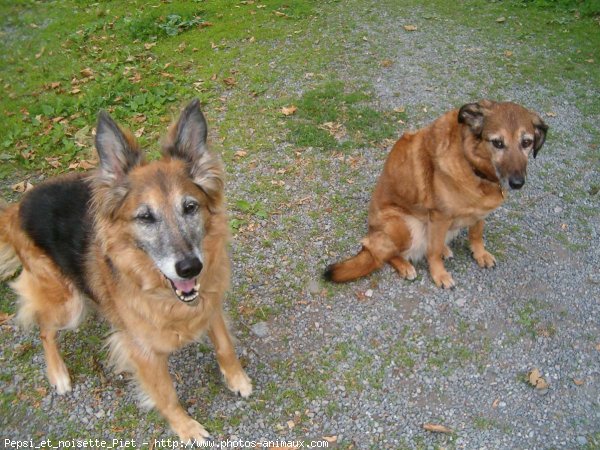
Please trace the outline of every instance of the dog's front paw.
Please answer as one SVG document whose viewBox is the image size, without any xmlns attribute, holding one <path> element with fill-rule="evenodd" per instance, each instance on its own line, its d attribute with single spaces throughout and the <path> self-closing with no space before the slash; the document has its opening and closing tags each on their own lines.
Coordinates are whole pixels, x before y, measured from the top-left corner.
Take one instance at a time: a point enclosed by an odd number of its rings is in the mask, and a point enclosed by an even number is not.
<svg viewBox="0 0 600 450">
<path fill-rule="evenodd" d="M 490 268 L 495 266 L 496 264 L 496 260 L 494 256 L 490 253 L 488 251 L 484 250 L 485 251 L 475 254 L 474 252 L 473 256 L 474 258 L 477 262 L 480 267 L 485 268 Z"/>
<path fill-rule="evenodd" d="M 67 368 L 62 360 L 57 362 L 54 366 L 48 366 L 47 373 L 49 381 L 52 386 L 56 388 L 57 394 L 62 395 L 67 393 L 71 391 L 71 382 L 69 373 Z"/>
<path fill-rule="evenodd" d="M 177 434 L 182 442 L 189 446 L 196 446 L 205 442 L 210 439 L 210 435 L 202 425 L 195 420 L 188 417 L 183 423 L 172 424 L 173 431 Z"/>
<path fill-rule="evenodd" d="M 442 271 L 444 272 L 431 273 L 432 278 L 434 282 L 437 286 L 445 289 L 449 289 L 455 287 L 455 283 L 451 275 L 446 271 Z"/>
<path fill-rule="evenodd" d="M 252 393 L 253 389 L 251 380 L 245 372 L 242 370 L 229 377 L 225 377 L 227 386 L 231 391 L 239 395 L 244 398 L 249 397 Z"/>
<path fill-rule="evenodd" d="M 442 252 L 442 255 L 443 259 L 448 260 L 453 258 L 454 256 L 453 252 L 446 244 Z"/>
</svg>

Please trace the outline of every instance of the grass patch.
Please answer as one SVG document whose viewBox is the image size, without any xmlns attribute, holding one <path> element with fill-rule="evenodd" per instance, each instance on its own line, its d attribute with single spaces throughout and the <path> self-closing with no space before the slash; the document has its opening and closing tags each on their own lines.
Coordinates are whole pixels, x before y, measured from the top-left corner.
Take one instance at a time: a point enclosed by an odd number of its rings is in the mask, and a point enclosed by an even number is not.
<svg viewBox="0 0 600 450">
<path fill-rule="evenodd" d="M 325 149 L 341 149 L 354 148 L 375 143 L 398 135 L 396 124 L 401 118 L 406 119 L 406 114 L 399 112 L 380 112 L 368 105 L 373 95 L 364 88 L 356 91 L 350 90 L 342 81 L 332 81 L 323 84 L 310 91 L 305 92 L 301 98 L 297 100 L 297 114 L 293 117 L 288 119 L 289 140 L 299 146 L 304 147 L 315 147 Z"/>
</svg>

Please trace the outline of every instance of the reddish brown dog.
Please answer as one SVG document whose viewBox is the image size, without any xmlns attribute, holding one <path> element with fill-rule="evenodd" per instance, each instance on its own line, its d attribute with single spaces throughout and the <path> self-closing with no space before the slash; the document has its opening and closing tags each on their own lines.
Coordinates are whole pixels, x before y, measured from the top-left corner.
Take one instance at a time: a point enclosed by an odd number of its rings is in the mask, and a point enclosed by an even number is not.
<svg viewBox="0 0 600 450">
<path fill-rule="evenodd" d="M 485 249 L 483 240 L 484 218 L 504 202 L 506 188 L 519 189 L 524 185 L 528 160 L 531 153 L 535 157 L 544 143 L 548 127 L 537 114 L 514 103 L 500 103 L 483 100 L 446 113 L 427 127 L 413 133 L 405 133 L 395 144 L 386 162 L 370 203 L 367 236 L 362 242 L 363 247 L 357 255 L 347 260 L 331 265 L 324 274 L 325 278 L 335 282 L 344 282 L 366 275 L 379 268 L 385 263 L 390 263 L 404 279 L 414 279 L 417 273 L 410 261 L 415 261 L 426 255 L 432 279 L 438 287 L 451 288 L 456 284 L 441 259 L 453 257 L 447 244 L 462 228 L 467 227 L 471 250 L 476 261 L 482 267 L 493 267 L 496 262 L 494 256 Z"/>
</svg>

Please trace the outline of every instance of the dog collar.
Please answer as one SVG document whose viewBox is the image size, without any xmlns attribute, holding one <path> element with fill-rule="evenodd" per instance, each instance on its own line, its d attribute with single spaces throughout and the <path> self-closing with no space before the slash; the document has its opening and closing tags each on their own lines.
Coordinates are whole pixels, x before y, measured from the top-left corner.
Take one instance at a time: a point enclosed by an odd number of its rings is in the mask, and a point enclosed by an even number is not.
<svg viewBox="0 0 600 450">
<path fill-rule="evenodd" d="M 503 199 L 505 198 L 505 194 L 504 189 L 503 189 L 499 180 L 490 178 L 489 176 L 475 167 L 471 165 L 473 172 L 477 177 L 489 182 L 497 184 L 500 190 Z"/>
</svg>

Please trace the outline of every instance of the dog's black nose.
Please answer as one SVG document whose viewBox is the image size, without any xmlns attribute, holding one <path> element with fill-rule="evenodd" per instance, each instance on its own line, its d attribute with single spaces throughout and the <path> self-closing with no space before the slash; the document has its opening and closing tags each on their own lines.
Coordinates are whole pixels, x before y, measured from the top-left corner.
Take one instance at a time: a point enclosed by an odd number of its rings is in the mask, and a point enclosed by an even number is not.
<svg viewBox="0 0 600 450">
<path fill-rule="evenodd" d="M 513 189 L 519 189 L 525 184 L 525 180 L 523 176 L 514 176 L 509 178 L 509 186 Z"/>
<path fill-rule="evenodd" d="M 177 262 L 175 265 L 176 272 L 178 276 L 184 279 L 190 279 L 196 276 L 202 271 L 203 265 L 201 261 L 197 257 L 193 256 L 189 257 Z"/>
</svg>

